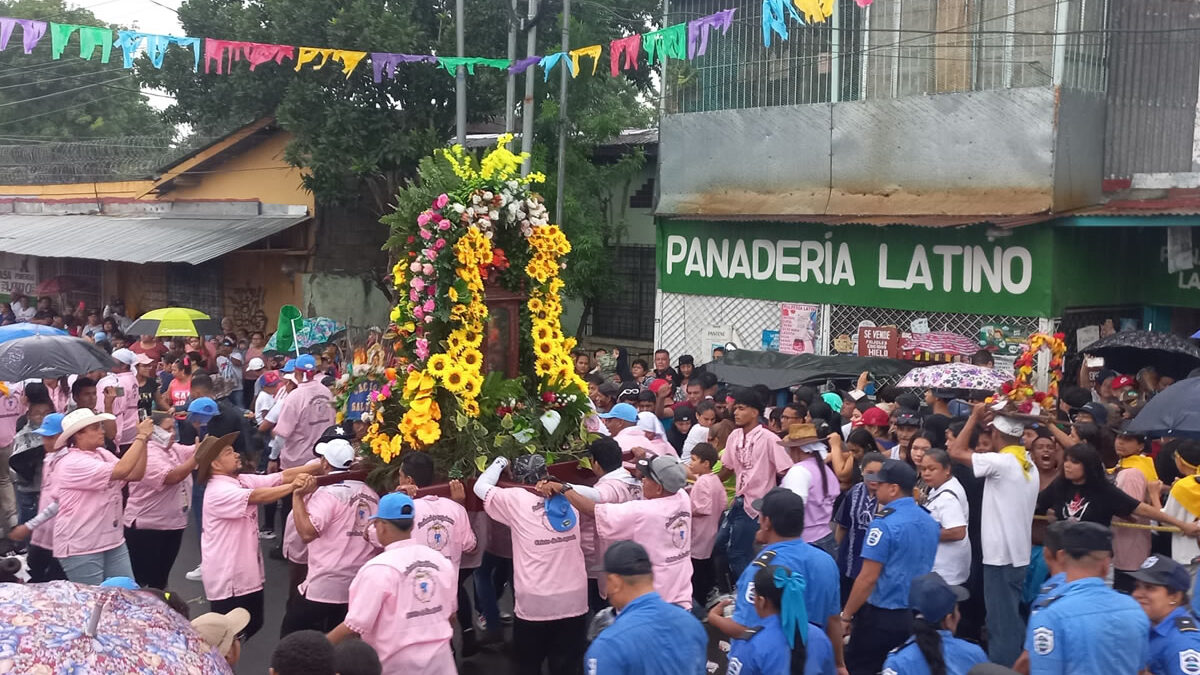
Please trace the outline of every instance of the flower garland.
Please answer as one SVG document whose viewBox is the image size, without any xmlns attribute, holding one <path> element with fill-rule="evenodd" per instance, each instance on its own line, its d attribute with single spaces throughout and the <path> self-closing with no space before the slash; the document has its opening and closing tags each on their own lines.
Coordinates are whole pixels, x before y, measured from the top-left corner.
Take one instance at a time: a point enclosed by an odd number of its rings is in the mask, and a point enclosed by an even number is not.
<svg viewBox="0 0 1200 675">
<path fill-rule="evenodd" d="M 553 225 L 541 225 L 533 228 L 528 241 L 533 254 L 525 269 L 529 278 L 537 283 L 531 290 L 527 305 L 531 318 L 531 335 L 533 339 L 535 358 L 534 368 L 537 375 L 552 384 L 575 384 L 586 392 L 586 386 L 575 372 L 571 353 L 576 343 L 573 338 L 563 338 L 560 319 L 562 311 L 561 294 L 564 283 L 558 275 L 562 265 L 561 258 L 570 252 L 571 247 L 561 229 Z"/>
<path fill-rule="evenodd" d="M 1010 402 L 1017 404 L 1019 412 L 1027 413 L 1032 411 L 1034 404 L 1038 405 L 1041 410 L 1054 410 L 1058 396 L 1064 359 L 1067 349 L 1063 333 L 1049 335 L 1042 333 L 1035 333 L 1029 337 L 1027 348 L 1014 362 L 1014 381 L 1004 384 L 1001 391 Z M 1036 357 L 1042 349 L 1049 349 L 1051 356 L 1048 375 L 1048 383 L 1046 391 L 1035 391 L 1032 380 L 1034 374 Z"/>
</svg>

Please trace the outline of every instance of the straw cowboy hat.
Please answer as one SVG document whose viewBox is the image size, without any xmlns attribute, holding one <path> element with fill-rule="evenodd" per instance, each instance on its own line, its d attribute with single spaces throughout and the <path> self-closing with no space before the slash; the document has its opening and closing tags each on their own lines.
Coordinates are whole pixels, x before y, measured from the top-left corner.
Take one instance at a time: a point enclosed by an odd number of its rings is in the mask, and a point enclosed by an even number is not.
<svg viewBox="0 0 1200 675">
<path fill-rule="evenodd" d="M 62 432 L 55 442 L 55 448 L 60 448 L 67 444 L 74 435 L 80 431 L 95 424 L 107 421 L 113 421 L 117 418 L 111 414 L 98 414 L 87 408 L 79 408 L 67 414 L 62 420 Z"/>
<path fill-rule="evenodd" d="M 207 482 L 211 475 L 211 464 L 225 447 L 231 446 L 234 440 L 239 436 L 240 432 L 232 432 L 223 436 L 218 437 L 209 435 L 201 442 L 195 452 L 195 457 L 197 465 L 197 482 L 202 484 Z"/>
</svg>

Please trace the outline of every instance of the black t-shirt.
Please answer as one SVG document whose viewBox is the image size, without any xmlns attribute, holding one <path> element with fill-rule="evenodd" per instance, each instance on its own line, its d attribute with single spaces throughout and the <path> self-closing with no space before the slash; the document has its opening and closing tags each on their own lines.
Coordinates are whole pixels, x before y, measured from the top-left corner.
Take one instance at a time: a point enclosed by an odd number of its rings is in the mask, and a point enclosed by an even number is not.
<svg viewBox="0 0 1200 675">
<path fill-rule="evenodd" d="M 148 417 L 156 406 L 156 397 L 159 392 L 159 383 L 157 378 L 149 378 L 144 385 L 139 386 L 138 392 L 139 396 L 138 401 L 138 408 L 142 410 Z"/>
<path fill-rule="evenodd" d="M 1036 510 L 1037 514 L 1042 515 L 1052 509 L 1058 519 L 1098 523 L 1106 527 L 1110 526 L 1113 516 L 1127 517 L 1142 503 L 1107 481 L 1097 486 L 1083 486 L 1075 485 L 1059 478 L 1039 494 Z"/>
</svg>

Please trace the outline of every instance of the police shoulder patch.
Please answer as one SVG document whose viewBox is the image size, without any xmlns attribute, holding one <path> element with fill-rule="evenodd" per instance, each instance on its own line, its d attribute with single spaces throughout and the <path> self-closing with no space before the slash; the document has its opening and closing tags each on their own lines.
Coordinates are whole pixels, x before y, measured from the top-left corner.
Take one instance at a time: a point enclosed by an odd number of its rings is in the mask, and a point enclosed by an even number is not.
<svg viewBox="0 0 1200 675">
<path fill-rule="evenodd" d="M 1033 645 L 1035 653 L 1039 655 L 1047 655 L 1053 652 L 1055 638 L 1053 629 L 1043 626 L 1034 629 L 1032 634 L 1033 638 Z"/>
<path fill-rule="evenodd" d="M 1179 671 L 1185 675 L 1200 675 L 1200 651 L 1192 649 L 1187 649 L 1179 652 Z"/>
<path fill-rule="evenodd" d="M 1055 595 L 1053 596 L 1049 596 L 1040 601 L 1035 604 L 1034 609 L 1038 610 L 1046 608 L 1059 599 L 1062 595 Z"/>
<path fill-rule="evenodd" d="M 881 673 L 881 675 L 898 675 L 897 671 L 891 668 L 885 668 Z"/>
<path fill-rule="evenodd" d="M 879 511 L 877 515 L 878 518 L 884 518 L 896 512 L 895 508 L 887 507 Z"/>
<path fill-rule="evenodd" d="M 869 530 L 865 543 L 869 546 L 875 546 L 880 542 L 883 533 L 881 528 L 874 527 Z"/>
<path fill-rule="evenodd" d="M 754 560 L 752 564 L 756 566 L 763 567 L 769 566 L 777 555 L 777 551 L 772 550 L 770 551 L 765 551 Z"/>
<path fill-rule="evenodd" d="M 1183 615 L 1176 618 L 1175 623 L 1175 627 L 1181 632 L 1200 632 L 1200 627 L 1198 627 L 1195 619 L 1190 615 Z"/>
</svg>

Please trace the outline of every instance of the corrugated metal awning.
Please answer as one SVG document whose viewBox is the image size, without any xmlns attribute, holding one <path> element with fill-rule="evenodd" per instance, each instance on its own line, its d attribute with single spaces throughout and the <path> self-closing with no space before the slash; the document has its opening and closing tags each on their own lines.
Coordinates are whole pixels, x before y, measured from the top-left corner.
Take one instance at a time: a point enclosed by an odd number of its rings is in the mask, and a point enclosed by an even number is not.
<svg viewBox="0 0 1200 675">
<path fill-rule="evenodd" d="M 309 216 L 202 217 L 160 216 L 138 214 L 125 216 L 104 215 L 18 214 L 0 214 L 0 252 L 43 257 L 65 257 L 138 263 L 169 262 L 200 264 L 304 222 Z"/>
</svg>

